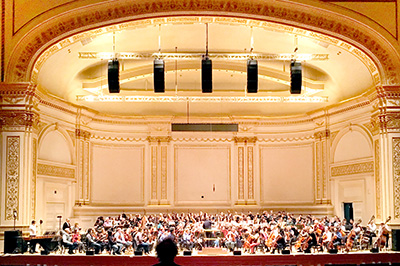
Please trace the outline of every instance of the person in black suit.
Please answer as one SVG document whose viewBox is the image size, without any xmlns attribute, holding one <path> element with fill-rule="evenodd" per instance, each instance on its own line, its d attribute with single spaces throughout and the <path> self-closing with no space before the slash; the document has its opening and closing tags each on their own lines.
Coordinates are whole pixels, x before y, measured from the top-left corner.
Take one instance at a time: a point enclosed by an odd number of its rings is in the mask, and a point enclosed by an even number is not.
<svg viewBox="0 0 400 266">
<path fill-rule="evenodd" d="M 159 243 L 156 248 L 157 256 L 160 262 L 160 263 L 155 264 L 152 266 L 180 266 L 174 262 L 174 259 L 178 253 L 178 251 L 177 247 L 173 241 L 169 238 L 167 238 L 167 239 Z"/>
<path fill-rule="evenodd" d="M 62 227 L 62 230 L 65 231 L 66 231 L 67 227 L 70 231 L 72 231 L 71 228 L 71 226 L 70 219 L 67 218 Z"/>
</svg>

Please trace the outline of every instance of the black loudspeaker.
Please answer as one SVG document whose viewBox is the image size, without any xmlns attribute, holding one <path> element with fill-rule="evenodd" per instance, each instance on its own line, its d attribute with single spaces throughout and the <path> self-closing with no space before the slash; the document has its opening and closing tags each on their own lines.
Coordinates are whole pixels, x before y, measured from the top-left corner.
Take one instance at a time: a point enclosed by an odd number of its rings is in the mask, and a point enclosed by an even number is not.
<svg viewBox="0 0 400 266">
<path fill-rule="evenodd" d="M 212 93 L 212 61 L 209 59 L 202 59 L 202 92 L 205 93 Z"/>
<path fill-rule="evenodd" d="M 191 256 L 192 255 L 192 251 L 188 250 L 184 250 L 183 253 L 184 256 Z"/>
<path fill-rule="evenodd" d="M 42 250 L 41 253 L 41 255 L 48 255 L 49 253 L 49 251 L 47 250 Z"/>
<path fill-rule="evenodd" d="M 94 250 L 87 250 L 86 253 L 86 255 L 91 256 L 92 256 L 96 253 L 95 252 Z"/>
<path fill-rule="evenodd" d="M 283 251 L 282 249 L 282 254 L 290 254 L 290 250 L 286 249 L 284 249 Z"/>
<path fill-rule="evenodd" d="M 392 229 L 392 250 L 395 251 L 400 251 L 400 229 Z"/>
<path fill-rule="evenodd" d="M 338 253 L 338 249 L 330 249 L 327 251 L 331 254 L 337 254 Z"/>
<path fill-rule="evenodd" d="M 302 73 L 301 62 L 292 61 L 290 67 L 291 78 L 291 82 L 290 93 L 293 94 L 299 94 L 301 93 L 302 81 Z"/>
<path fill-rule="evenodd" d="M 241 251 L 239 250 L 234 250 L 233 253 L 233 255 L 237 255 L 235 256 L 241 255 Z"/>
<path fill-rule="evenodd" d="M 118 93 L 120 92 L 119 75 L 119 63 L 118 59 L 113 59 L 108 61 L 108 82 L 109 92 L 112 93 Z"/>
<path fill-rule="evenodd" d="M 154 62 L 154 69 L 153 73 L 154 81 L 154 92 L 157 93 L 161 93 L 165 92 L 165 76 L 164 71 L 165 65 L 164 60 L 160 59 L 155 59 Z"/>
<path fill-rule="evenodd" d="M 247 62 L 247 92 L 250 93 L 257 93 L 258 91 L 258 65 L 257 60 L 249 59 Z"/>
<path fill-rule="evenodd" d="M 139 250 L 135 250 L 134 252 L 135 256 L 142 256 L 143 255 L 143 251 Z"/>
<path fill-rule="evenodd" d="M 369 251 L 372 253 L 379 253 L 379 248 L 373 248 Z"/>
<path fill-rule="evenodd" d="M 13 231 L 5 231 L 4 234 L 4 253 L 15 253 L 13 252 L 19 250 L 17 249 L 19 240 L 22 239 L 22 235 L 21 231 L 17 230 Z M 22 253 L 22 248 L 21 251 Z"/>
</svg>

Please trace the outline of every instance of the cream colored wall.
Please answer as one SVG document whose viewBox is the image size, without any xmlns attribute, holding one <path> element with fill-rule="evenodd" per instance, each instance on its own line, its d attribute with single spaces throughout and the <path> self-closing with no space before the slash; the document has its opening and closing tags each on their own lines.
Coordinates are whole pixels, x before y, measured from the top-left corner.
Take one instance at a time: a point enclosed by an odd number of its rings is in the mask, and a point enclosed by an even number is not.
<svg viewBox="0 0 400 266">
<path fill-rule="evenodd" d="M 312 143 L 307 144 L 264 146 L 260 146 L 261 198 L 261 203 L 271 205 L 284 203 L 291 205 L 312 204 L 314 201 L 314 152 Z"/>
<path fill-rule="evenodd" d="M 90 183 L 91 187 L 91 204 L 116 205 L 122 206 L 127 205 L 132 206 L 139 205 L 144 206 L 144 145 L 133 146 L 127 145 L 110 145 L 93 144 L 92 147 Z"/>
</svg>

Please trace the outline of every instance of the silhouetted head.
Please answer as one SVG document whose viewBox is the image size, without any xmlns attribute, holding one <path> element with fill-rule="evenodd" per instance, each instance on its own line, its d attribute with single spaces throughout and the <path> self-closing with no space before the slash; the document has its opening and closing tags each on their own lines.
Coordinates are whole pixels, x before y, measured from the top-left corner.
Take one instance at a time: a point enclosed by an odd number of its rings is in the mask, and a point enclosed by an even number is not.
<svg viewBox="0 0 400 266">
<path fill-rule="evenodd" d="M 157 255 L 158 259 L 162 262 L 173 262 L 175 257 L 178 253 L 178 251 L 177 247 L 174 242 L 170 239 L 169 238 L 159 243 L 156 248 Z"/>
</svg>

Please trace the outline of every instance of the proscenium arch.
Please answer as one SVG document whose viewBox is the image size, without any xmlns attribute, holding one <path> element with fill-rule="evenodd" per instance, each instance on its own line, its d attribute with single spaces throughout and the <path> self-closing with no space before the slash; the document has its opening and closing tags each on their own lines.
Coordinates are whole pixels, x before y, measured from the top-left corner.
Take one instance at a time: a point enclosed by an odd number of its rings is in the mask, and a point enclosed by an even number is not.
<svg viewBox="0 0 400 266">
<path fill-rule="evenodd" d="M 315 7 L 293 2 L 277 2 L 267 3 L 261 0 L 254 0 L 250 2 L 243 0 L 237 0 L 233 3 L 222 0 L 151 0 L 132 3 L 128 0 L 123 1 L 113 2 L 113 6 L 106 2 L 104 2 L 79 8 L 59 15 L 56 20 L 49 20 L 37 26 L 23 37 L 12 52 L 6 71 L 6 82 L 22 82 L 31 81 L 34 66 L 40 55 L 54 44 L 76 34 L 120 23 L 142 19 L 176 16 L 207 16 L 234 17 L 238 19 L 256 19 L 262 21 L 273 22 L 309 30 L 337 38 L 351 44 L 360 49 L 360 56 L 369 57 L 375 64 L 379 73 L 374 76 L 375 85 L 398 85 L 400 81 L 400 56 L 391 43 L 378 33 L 362 23 L 348 18 L 343 15 Z"/>
</svg>

